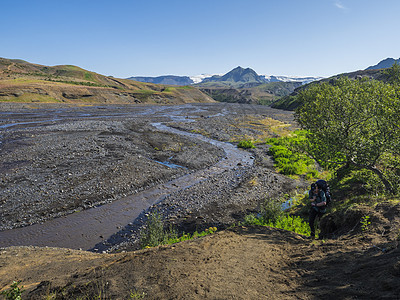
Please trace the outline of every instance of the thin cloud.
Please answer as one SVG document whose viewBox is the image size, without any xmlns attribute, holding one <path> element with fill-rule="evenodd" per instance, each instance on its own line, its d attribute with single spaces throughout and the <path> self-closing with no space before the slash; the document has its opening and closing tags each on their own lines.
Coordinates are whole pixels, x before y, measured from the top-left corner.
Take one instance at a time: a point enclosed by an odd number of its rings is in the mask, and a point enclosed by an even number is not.
<svg viewBox="0 0 400 300">
<path fill-rule="evenodd" d="M 342 10 L 347 10 L 347 6 L 346 8 L 340 1 L 336 1 L 335 4 L 336 7 Z"/>
</svg>

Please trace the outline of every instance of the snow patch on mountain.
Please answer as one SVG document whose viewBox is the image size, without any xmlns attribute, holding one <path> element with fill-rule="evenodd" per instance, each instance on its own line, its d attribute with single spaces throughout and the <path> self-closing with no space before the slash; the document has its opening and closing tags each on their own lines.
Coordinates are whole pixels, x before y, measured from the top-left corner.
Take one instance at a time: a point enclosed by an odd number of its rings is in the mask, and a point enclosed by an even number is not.
<svg viewBox="0 0 400 300">
<path fill-rule="evenodd" d="M 194 83 L 195 84 L 202 82 L 205 78 L 209 78 L 215 75 L 223 76 L 222 75 L 224 74 L 203 74 L 199 75 L 189 76 L 190 78 Z"/>
<path fill-rule="evenodd" d="M 309 76 L 305 77 L 297 76 L 284 76 L 266 75 L 260 75 L 264 77 L 267 82 L 301 82 L 302 84 L 306 84 L 311 82 L 323 79 L 323 77 L 317 77 Z"/>
</svg>

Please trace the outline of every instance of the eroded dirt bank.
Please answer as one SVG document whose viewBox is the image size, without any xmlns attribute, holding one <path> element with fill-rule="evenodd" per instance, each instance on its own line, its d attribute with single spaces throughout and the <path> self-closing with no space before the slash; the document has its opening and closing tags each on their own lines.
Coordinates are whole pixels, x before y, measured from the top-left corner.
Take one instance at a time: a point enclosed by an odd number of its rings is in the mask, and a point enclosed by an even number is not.
<svg viewBox="0 0 400 300">
<path fill-rule="evenodd" d="M 25 294 L 27 299 L 75 299 L 79 298 L 124 299 L 138 298 L 151 299 L 398 299 L 400 295 L 399 277 L 400 273 L 399 249 L 393 242 L 382 251 L 382 236 L 367 235 L 363 237 L 344 236 L 340 239 L 323 242 L 314 242 L 294 233 L 263 227 L 239 227 L 199 239 L 170 246 L 164 246 L 132 252 L 113 254 L 96 254 L 84 251 L 50 248 L 12 248 L 2 249 L 0 253 L 0 286 L 6 286 L 14 280 L 21 280 L 27 290 Z"/>
</svg>

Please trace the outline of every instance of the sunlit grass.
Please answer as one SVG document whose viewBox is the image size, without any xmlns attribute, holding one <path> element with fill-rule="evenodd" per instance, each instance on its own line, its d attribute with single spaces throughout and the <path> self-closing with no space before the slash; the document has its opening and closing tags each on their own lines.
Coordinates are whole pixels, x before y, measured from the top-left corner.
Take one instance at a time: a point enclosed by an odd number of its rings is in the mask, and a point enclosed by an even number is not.
<svg viewBox="0 0 400 300">
<path fill-rule="evenodd" d="M 55 99 L 48 95 L 44 95 L 31 93 L 25 93 L 21 95 L 16 97 L 12 96 L 6 96 L 0 97 L 0 102 L 18 102 L 25 103 L 23 102 L 34 103 L 61 103 L 62 101 Z"/>
</svg>

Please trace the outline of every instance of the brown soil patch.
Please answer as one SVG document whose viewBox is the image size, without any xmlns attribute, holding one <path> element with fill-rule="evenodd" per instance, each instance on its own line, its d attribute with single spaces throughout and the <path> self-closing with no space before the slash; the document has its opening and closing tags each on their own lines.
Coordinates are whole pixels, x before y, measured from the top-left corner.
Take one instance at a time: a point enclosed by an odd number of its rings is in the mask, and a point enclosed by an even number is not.
<svg viewBox="0 0 400 300">
<path fill-rule="evenodd" d="M 50 296 L 54 299 L 91 299 L 97 297 L 104 299 L 127 299 L 144 296 L 144 299 L 353 299 L 357 298 L 368 299 L 378 298 L 397 299 L 400 295 L 400 249 L 397 242 L 387 243 L 382 249 L 384 240 L 377 235 L 346 237 L 337 240 L 313 241 L 291 232 L 263 227 L 237 227 L 230 230 L 220 232 L 203 238 L 169 246 L 164 246 L 132 252 L 115 254 L 99 254 L 63 249 L 17 247 L 2 249 L 0 259 L 0 286 L 5 287 L 15 280 L 20 280 L 27 290 L 24 297 L 31 299 L 43 299 Z"/>
</svg>

